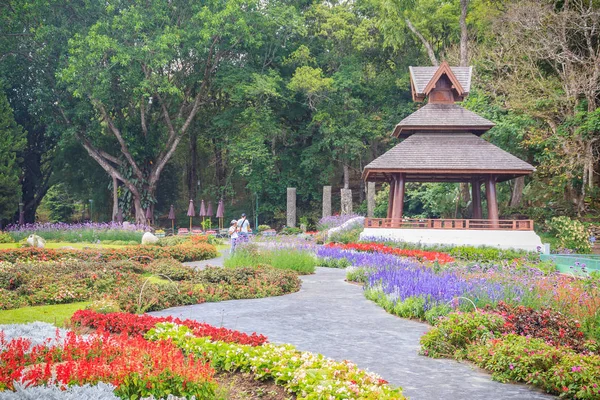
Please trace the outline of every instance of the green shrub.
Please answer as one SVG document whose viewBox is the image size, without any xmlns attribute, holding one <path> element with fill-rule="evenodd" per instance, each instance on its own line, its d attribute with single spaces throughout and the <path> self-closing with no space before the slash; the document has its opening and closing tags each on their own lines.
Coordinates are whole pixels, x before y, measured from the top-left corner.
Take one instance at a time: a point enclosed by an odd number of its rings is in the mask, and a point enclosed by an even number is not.
<svg viewBox="0 0 600 400">
<path fill-rule="evenodd" d="M 295 227 L 284 227 L 280 232 L 280 234 L 285 235 L 295 235 L 299 234 L 304 232 L 299 228 Z"/>
<path fill-rule="evenodd" d="M 268 225 L 260 225 L 257 227 L 258 233 L 260 233 L 266 230 L 270 230 L 272 228 Z"/>
<path fill-rule="evenodd" d="M 347 267 L 346 278 L 347 282 L 363 283 L 363 284 L 368 282 L 369 271 L 367 268 L 359 267 L 352 267 L 348 268 Z"/>
<path fill-rule="evenodd" d="M 596 354 L 594 355 L 583 355 L 566 352 L 560 361 L 555 364 L 544 374 L 538 371 L 534 372 L 528 376 L 528 381 L 542 387 L 547 391 L 551 393 L 558 394 L 563 398 L 580 399 L 596 399 L 600 398 L 600 356 Z"/>
<path fill-rule="evenodd" d="M 446 304 L 439 304 L 434 306 L 430 309 L 425 312 L 424 317 L 426 321 L 432 325 L 435 325 L 441 317 L 445 317 L 453 311 L 454 311 L 450 305 Z"/>
<path fill-rule="evenodd" d="M 11 235 L 7 232 L 4 232 L 0 231 L 0 243 L 15 243 L 15 241 Z"/>
<path fill-rule="evenodd" d="M 466 350 L 468 346 L 481 340 L 499 335 L 502 327 L 504 323 L 504 319 L 500 315 L 481 312 L 470 312 L 468 313 L 456 312 L 450 314 L 446 317 L 439 318 L 434 327 L 421 338 L 421 352 L 426 355 L 434 357 L 463 358 Z"/>
<path fill-rule="evenodd" d="M 584 224 L 579 221 L 570 219 L 569 217 L 563 216 L 553 217 L 547 224 L 550 229 L 550 232 L 558 239 L 560 247 L 567 249 L 573 250 L 580 253 L 588 253 L 591 251 L 590 234 Z"/>
<path fill-rule="evenodd" d="M 176 236 L 169 236 L 161 238 L 159 240 L 156 245 L 163 246 L 171 246 L 180 245 L 186 243 L 191 242 L 191 237 L 189 236 L 178 235 Z"/>
<path fill-rule="evenodd" d="M 319 266 L 323 267 L 332 268 L 346 268 L 350 266 L 351 266 L 351 262 L 345 258 L 340 258 L 327 257 L 323 258 L 319 258 L 318 261 Z"/>
<path fill-rule="evenodd" d="M 264 249 L 258 249 L 258 247 L 250 244 L 239 248 L 224 261 L 224 267 L 233 268 L 243 266 L 256 266 L 262 264 L 267 264 L 279 269 L 286 269 L 295 271 L 301 274 L 313 274 L 318 263 L 316 256 L 312 252 L 291 248 L 270 250 Z"/>
<path fill-rule="evenodd" d="M 166 278 L 175 281 L 189 280 L 193 278 L 194 274 L 194 271 L 191 267 L 185 266 L 179 262 L 173 259 L 158 259 L 149 263 L 147 266 L 150 272 L 162 278 Z"/>
<path fill-rule="evenodd" d="M 337 231 L 330 234 L 327 241 L 338 243 L 348 244 L 349 243 L 355 243 L 359 241 L 360 233 L 364 230 L 364 226 L 359 226 L 354 228 L 345 230 Z"/>
<path fill-rule="evenodd" d="M 528 382 L 533 377 L 545 376 L 548 371 L 561 360 L 563 353 L 567 350 L 548 345 L 541 339 L 526 337 L 514 334 L 508 334 L 499 339 L 492 339 L 482 343 L 477 343 L 468 349 L 467 358 L 482 368 L 492 372 L 492 378 L 501 382 Z"/>
<path fill-rule="evenodd" d="M 525 258 L 530 261 L 539 261 L 539 253 L 535 252 L 528 252 L 523 250 L 505 249 L 501 249 L 490 247 L 457 246 L 459 247 L 451 247 L 448 251 L 449 254 L 456 259 L 467 261 L 486 262 L 517 259 Z"/>
<path fill-rule="evenodd" d="M 391 313 L 403 318 L 416 319 L 424 319 L 425 315 L 425 299 L 421 297 L 410 297 L 402 301 L 396 301 Z"/>
</svg>

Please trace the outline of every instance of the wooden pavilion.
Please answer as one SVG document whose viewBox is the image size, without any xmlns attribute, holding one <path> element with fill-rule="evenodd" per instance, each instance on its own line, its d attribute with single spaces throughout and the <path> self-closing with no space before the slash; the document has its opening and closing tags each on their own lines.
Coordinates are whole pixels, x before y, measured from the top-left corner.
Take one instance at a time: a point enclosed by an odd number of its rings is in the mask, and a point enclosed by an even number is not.
<svg viewBox="0 0 600 400">
<path fill-rule="evenodd" d="M 527 175 L 534 171 L 534 167 L 479 137 L 493 127 L 494 123 L 458 105 L 470 92 L 472 67 L 451 67 L 445 62 L 438 67 L 410 67 L 411 87 L 414 102 L 428 100 L 425 105 L 396 125 L 392 135 L 405 140 L 364 167 L 363 176 L 364 181 L 390 182 L 390 193 L 387 218 L 366 218 L 364 228 L 404 228 L 482 230 L 519 230 L 533 231 L 533 222 L 529 220 L 500 220 L 496 195 L 496 183 Z M 471 184 L 473 219 L 456 220 L 424 219 L 412 220 L 403 218 L 404 193 L 406 182 L 460 182 Z M 487 206 L 487 219 L 483 217 L 481 185 L 485 185 L 485 195 Z M 367 235 L 373 235 L 374 231 L 368 231 Z M 541 244 L 538 238 L 535 242 Z"/>
</svg>

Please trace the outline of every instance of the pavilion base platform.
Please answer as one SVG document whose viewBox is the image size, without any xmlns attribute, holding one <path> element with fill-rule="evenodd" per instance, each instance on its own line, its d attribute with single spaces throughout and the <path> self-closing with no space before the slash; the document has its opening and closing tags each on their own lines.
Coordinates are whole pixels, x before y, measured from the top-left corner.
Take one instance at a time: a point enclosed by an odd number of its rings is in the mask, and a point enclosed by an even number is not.
<svg viewBox="0 0 600 400">
<path fill-rule="evenodd" d="M 543 246 L 540 237 L 532 230 L 498 230 L 488 229 L 484 230 L 456 229 L 423 229 L 401 228 L 365 228 L 360 237 L 361 240 L 381 240 L 385 239 L 395 241 L 399 241 L 427 246 L 441 245 L 442 246 L 473 246 L 477 247 L 481 246 L 494 247 L 504 249 L 511 249 L 531 251 L 539 251 Z"/>
</svg>

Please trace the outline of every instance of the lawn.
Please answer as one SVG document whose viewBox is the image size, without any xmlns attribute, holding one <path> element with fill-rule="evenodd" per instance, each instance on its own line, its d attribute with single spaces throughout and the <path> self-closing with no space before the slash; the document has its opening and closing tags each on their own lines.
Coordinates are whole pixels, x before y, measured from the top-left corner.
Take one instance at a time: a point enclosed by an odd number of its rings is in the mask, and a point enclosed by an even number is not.
<svg viewBox="0 0 600 400">
<path fill-rule="evenodd" d="M 0 324 L 6 324 L 27 323 L 37 321 L 39 321 L 51 323 L 57 326 L 63 326 L 65 321 L 70 319 L 71 317 L 77 310 L 83 309 L 91 302 L 77 302 L 75 303 L 50 305 L 27 307 L 9 310 L 0 310 Z"/>
</svg>

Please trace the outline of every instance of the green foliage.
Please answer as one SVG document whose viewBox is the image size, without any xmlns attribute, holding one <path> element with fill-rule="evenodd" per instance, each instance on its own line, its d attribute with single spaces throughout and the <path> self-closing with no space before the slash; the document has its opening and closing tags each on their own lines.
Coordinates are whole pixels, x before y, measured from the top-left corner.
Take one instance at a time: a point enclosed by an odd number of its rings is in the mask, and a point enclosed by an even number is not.
<svg viewBox="0 0 600 400">
<path fill-rule="evenodd" d="M 0 231 L 0 243 L 15 243 L 15 241 L 11 235 L 7 232 Z"/>
<path fill-rule="evenodd" d="M 294 227 L 284 227 L 280 232 L 280 234 L 285 235 L 297 235 L 302 233 L 302 231 L 300 228 Z"/>
<path fill-rule="evenodd" d="M 561 216 L 557 217 L 553 217 L 547 224 L 551 231 L 559 241 L 559 246 L 565 249 L 569 249 L 581 253 L 588 253 L 591 251 L 590 234 L 584 224 L 576 220 L 573 220 L 566 216 Z"/>
<path fill-rule="evenodd" d="M 422 353 L 431 357 L 463 358 L 465 350 L 472 344 L 483 341 L 500 334 L 504 321 L 500 315 L 481 312 L 472 312 L 468 313 L 454 312 L 445 317 L 440 318 L 435 322 L 435 326 L 421 338 Z"/>
<path fill-rule="evenodd" d="M 119 305 L 115 300 L 106 298 L 93 301 L 84 309 L 88 310 L 92 310 L 99 313 L 104 314 L 112 313 L 117 312 L 121 312 Z"/>
<path fill-rule="evenodd" d="M 44 203 L 48 208 L 50 212 L 50 222 L 66 222 L 70 221 L 72 216 L 76 209 L 75 199 L 69 194 L 65 185 L 61 183 L 51 187 L 46 195 L 44 199 Z"/>
<path fill-rule="evenodd" d="M 330 233 L 328 239 L 329 242 L 341 243 L 345 244 L 359 242 L 360 233 L 364 230 L 364 227 L 360 226 L 351 229 L 347 229 L 334 232 Z"/>
<path fill-rule="evenodd" d="M 309 251 L 291 248 L 273 249 L 274 250 L 259 249 L 250 244 L 236 249 L 232 255 L 225 259 L 224 266 L 228 268 L 246 267 L 250 266 L 254 267 L 266 264 L 278 269 L 290 270 L 295 271 L 301 274 L 313 274 L 318 263 L 317 258 Z"/>
<path fill-rule="evenodd" d="M 20 153 L 24 148 L 26 143 L 24 131 L 15 121 L 12 110 L 4 93 L 0 91 L 0 221 L 11 218 L 18 211 L 18 204 L 21 200 L 21 189 L 19 183 L 20 172 L 18 162 Z"/>
<path fill-rule="evenodd" d="M 260 233 L 266 230 L 270 230 L 272 228 L 268 225 L 259 225 L 257 228 L 258 232 Z"/>
<path fill-rule="evenodd" d="M 351 265 L 350 261 L 345 258 L 339 258 L 327 257 L 325 258 L 319 258 L 318 263 L 318 265 L 322 267 L 333 268 L 346 268 L 350 266 L 352 266 Z"/>
<path fill-rule="evenodd" d="M 359 283 L 363 284 L 368 282 L 369 271 L 367 268 L 359 267 L 351 267 L 347 269 L 346 276 L 346 280 L 350 282 Z"/>
</svg>

